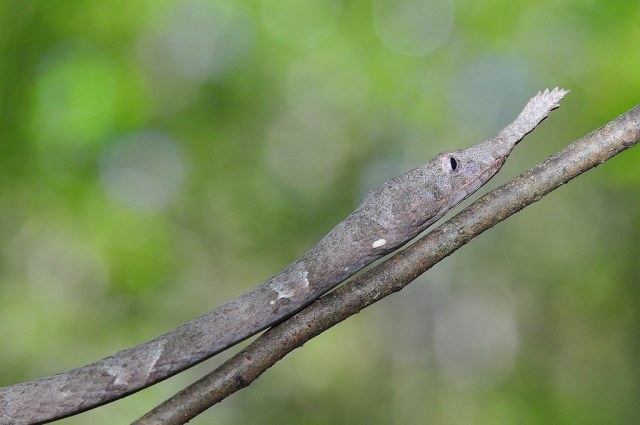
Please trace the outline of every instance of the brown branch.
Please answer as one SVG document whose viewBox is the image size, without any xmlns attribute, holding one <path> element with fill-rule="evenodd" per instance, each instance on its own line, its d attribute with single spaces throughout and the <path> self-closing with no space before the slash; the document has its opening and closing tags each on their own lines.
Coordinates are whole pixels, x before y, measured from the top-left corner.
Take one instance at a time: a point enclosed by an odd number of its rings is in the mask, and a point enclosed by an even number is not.
<svg viewBox="0 0 640 425">
<path fill-rule="evenodd" d="M 214 371 L 161 404 L 134 423 L 139 424 L 183 424 L 238 390 L 247 386 L 284 356 L 319 334 L 366 307 L 401 289 L 434 265 L 480 234 L 574 178 L 636 144 L 640 139 L 640 104 L 597 130 L 571 144 L 564 149 L 510 182 L 489 193 L 448 221 L 421 238 L 415 243 L 374 268 L 323 297 L 296 315 L 267 331 L 246 348 Z"/>
</svg>

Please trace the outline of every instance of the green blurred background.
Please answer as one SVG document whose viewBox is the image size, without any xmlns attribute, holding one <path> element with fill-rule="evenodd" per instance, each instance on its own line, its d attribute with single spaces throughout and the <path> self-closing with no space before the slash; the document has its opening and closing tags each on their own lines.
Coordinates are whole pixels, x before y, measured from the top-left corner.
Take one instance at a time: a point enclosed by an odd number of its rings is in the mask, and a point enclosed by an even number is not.
<svg viewBox="0 0 640 425">
<path fill-rule="evenodd" d="M 491 136 L 516 116 L 528 98 L 541 88 L 559 86 L 572 90 L 559 110 L 520 145 L 489 188 L 504 182 L 640 102 L 640 3 L 635 0 L 512 1 L 446 0 L 301 1 L 281 0 L 116 0 L 109 2 L 82 0 L 0 1 L 0 337 L 0 386 L 26 381 L 85 364 L 168 331 L 257 285 L 299 256 L 356 206 L 367 190 L 445 150 L 464 147 Z M 627 424 L 640 422 L 640 149 L 634 148 L 568 185 L 480 237 L 403 290 L 303 346 L 249 387 L 195 420 L 195 424 L 259 423 L 264 424 Z M 216 366 L 223 355 L 136 395 L 59 423 L 70 424 L 108 424 L 129 422 Z"/>
</svg>

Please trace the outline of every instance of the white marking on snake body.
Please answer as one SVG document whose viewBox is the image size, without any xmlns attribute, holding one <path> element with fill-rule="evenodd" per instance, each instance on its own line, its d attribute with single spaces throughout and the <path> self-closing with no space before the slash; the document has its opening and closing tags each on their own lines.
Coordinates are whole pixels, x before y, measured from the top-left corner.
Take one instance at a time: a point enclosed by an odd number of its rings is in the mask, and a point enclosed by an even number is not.
<svg viewBox="0 0 640 425">
<path fill-rule="evenodd" d="M 153 356 L 152 357 L 149 366 L 146 373 L 146 377 L 148 378 L 153 372 L 156 364 L 160 358 L 164 350 L 165 343 L 160 344 L 162 345 L 157 346 L 153 352 L 149 354 Z"/>
<path fill-rule="evenodd" d="M 278 294 L 275 301 L 274 300 L 270 301 L 270 305 L 274 305 L 276 300 L 282 299 L 287 299 L 293 296 L 301 290 L 299 286 L 291 283 L 291 281 L 285 281 L 274 285 L 272 289 Z M 310 287 L 310 282 L 308 278 L 308 271 L 302 271 L 300 282 L 303 289 L 305 290 Z"/>
<path fill-rule="evenodd" d="M 111 366 L 106 369 L 105 373 L 113 378 L 112 383 L 115 386 L 127 386 L 129 383 L 129 375 L 127 369 L 121 366 Z"/>
<path fill-rule="evenodd" d="M 372 245 L 371 244 L 372 248 L 376 248 L 384 246 L 387 242 L 385 239 L 377 239 Z"/>
<path fill-rule="evenodd" d="M 108 366 L 105 371 L 105 373 L 113 378 L 112 383 L 115 387 L 127 387 L 131 385 L 131 383 L 139 381 L 146 382 L 149 377 L 152 374 L 157 363 L 163 354 L 166 342 L 161 342 L 148 352 L 149 360 L 143 370 L 139 367 L 134 368 L 120 365 Z"/>
<path fill-rule="evenodd" d="M 115 380 L 114 378 L 113 384 L 117 386 L 120 385 L 124 385 L 124 386 L 128 385 L 129 381 L 124 378 L 122 373 L 118 373 L 116 374 L 115 375 Z"/>
</svg>

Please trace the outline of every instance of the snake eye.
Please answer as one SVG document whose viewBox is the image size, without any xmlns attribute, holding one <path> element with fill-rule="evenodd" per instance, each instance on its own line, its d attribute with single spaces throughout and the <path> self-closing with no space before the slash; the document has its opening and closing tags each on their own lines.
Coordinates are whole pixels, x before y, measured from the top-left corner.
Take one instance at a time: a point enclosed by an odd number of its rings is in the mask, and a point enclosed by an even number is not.
<svg viewBox="0 0 640 425">
<path fill-rule="evenodd" d="M 456 171 L 456 170 L 458 166 L 457 160 L 452 156 L 451 158 L 450 156 L 450 166 L 452 171 Z"/>
<path fill-rule="evenodd" d="M 443 167 L 446 172 L 450 174 L 456 174 L 460 171 L 461 163 L 459 158 L 452 154 L 446 154 L 443 160 Z"/>
</svg>

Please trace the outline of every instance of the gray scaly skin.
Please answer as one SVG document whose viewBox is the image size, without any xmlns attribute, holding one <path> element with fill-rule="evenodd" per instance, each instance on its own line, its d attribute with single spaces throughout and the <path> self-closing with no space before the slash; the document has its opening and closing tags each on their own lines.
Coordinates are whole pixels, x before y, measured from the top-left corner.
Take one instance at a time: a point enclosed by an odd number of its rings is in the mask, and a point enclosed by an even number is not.
<svg viewBox="0 0 640 425">
<path fill-rule="evenodd" d="M 34 381 L 0 388 L 0 424 L 32 423 L 57 419 L 104 404 L 151 385 L 177 373 L 292 315 L 367 265 L 405 244 L 478 189 L 497 173 L 516 144 L 555 109 L 567 91 L 558 88 L 540 92 L 530 100 L 516 120 L 492 138 L 466 149 L 441 153 L 424 165 L 394 178 L 368 193 L 360 206 L 332 230 L 306 254 L 263 284 L 208 313 L 162 336 L 80 368 Z"/>
</svg>

